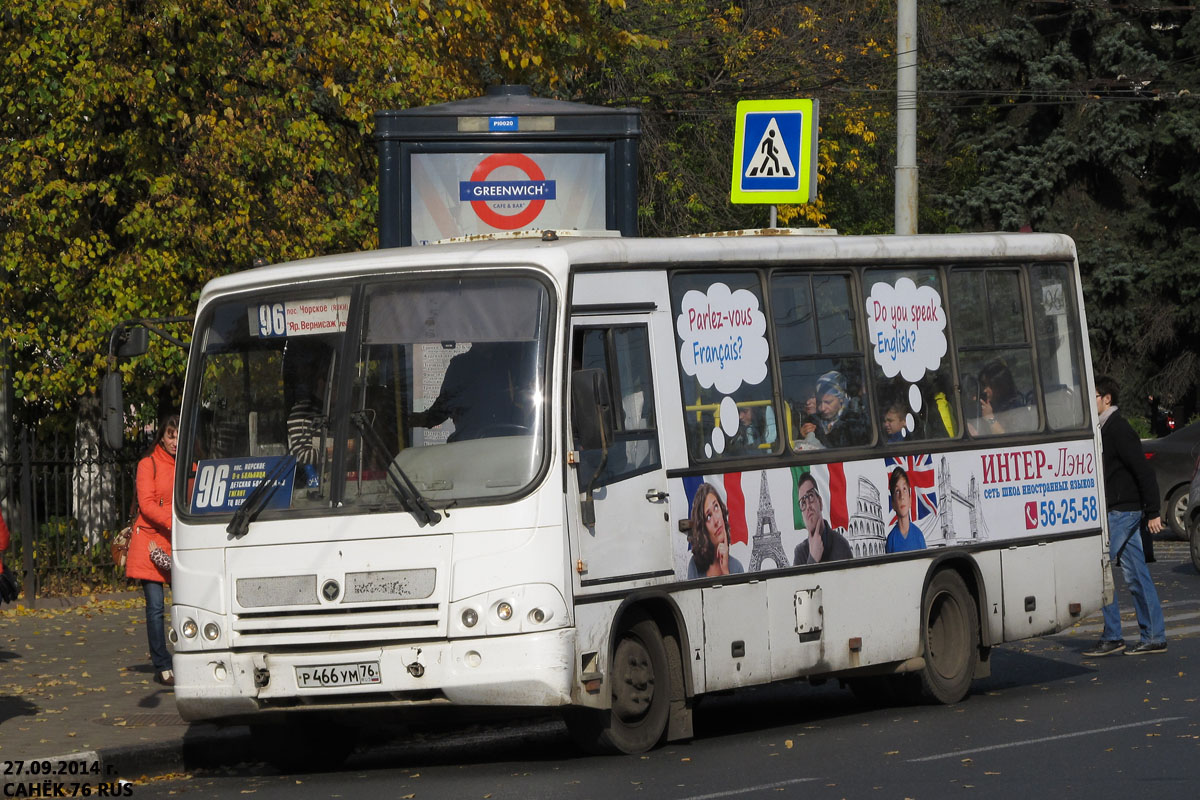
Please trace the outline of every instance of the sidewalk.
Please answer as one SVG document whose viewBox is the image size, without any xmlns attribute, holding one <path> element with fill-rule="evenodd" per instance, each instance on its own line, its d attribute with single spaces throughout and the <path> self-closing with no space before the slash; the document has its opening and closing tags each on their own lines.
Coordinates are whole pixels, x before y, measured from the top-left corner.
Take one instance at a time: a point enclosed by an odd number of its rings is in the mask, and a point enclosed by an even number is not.
<svg viewBox="0 0 1200 800">
<path fill-rule="evenodd" d="M 130 780 L 148 772 L 182 771 L 185 764 L 240 762 L 249 747 L 249 732 L 245 727 L 218 728 L 208 724 L 189 725 L 178 716 L 172 690 L 154 683 L 146 639 L 143 600 L 140 591 L 67 601 L 39 600 L 37 610 L 7 605 L 0 611 L 0 763 L 52 759 L 65 756 L 102 765 L 99 774 Z"/>
</svg>

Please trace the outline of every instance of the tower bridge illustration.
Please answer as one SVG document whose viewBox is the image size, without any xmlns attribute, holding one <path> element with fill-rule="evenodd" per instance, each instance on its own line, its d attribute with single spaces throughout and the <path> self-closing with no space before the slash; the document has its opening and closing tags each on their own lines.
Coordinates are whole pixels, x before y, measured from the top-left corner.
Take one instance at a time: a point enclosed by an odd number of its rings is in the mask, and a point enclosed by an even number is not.
<svg viewBox="0 0 1200 800">
<path fill-rule="evenodd" d="M 946 457 L 941 456 L 938 480 L 938 511 L 939 529 L 943 540 L 935 544 L 942 545 L 964 544 L 990 539 L 991 535 L 986 522 L 981 516 L 980 493 L 978 478 L 972 472 L 965 492 L 953 486 L 951 482 L 951 476 Z M 966 510 L 968 521 L 968 532 L 960 534 L 953 523 L 956 515 L 956 506 L 960 506 L 957 513 Z M 927 544 L 932 546 L 936 543 L 930 540 L 930 533 L 926 533 Z"/>
</svg>

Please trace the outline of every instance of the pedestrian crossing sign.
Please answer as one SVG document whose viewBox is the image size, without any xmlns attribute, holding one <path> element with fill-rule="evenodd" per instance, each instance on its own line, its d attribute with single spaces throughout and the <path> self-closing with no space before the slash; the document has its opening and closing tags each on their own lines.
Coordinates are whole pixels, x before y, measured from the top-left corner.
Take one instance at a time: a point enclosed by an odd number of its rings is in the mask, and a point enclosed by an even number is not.
<svg viewBox="0 0 1200 800">
<path fill-rule="evenodd" d="M 765 204 L 814 202 L 816 198 L 817 101 L 810 99 L 741 101 L 737 104 L 731 194 L 731 202 Z"/>
</svg>

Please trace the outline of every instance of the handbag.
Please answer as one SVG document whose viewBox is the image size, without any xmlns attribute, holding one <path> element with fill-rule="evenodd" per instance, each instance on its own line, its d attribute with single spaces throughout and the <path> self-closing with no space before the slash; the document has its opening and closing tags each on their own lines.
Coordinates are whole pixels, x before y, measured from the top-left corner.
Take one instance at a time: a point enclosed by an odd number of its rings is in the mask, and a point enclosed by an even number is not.
<svg viewBox="0 0 1200 800">
<path fill-rule="evenodd" d="M 110 550 L 112 559 L 115 566 L 121 569 L 125 569 L 132 530 L 132 525 L 127 525 L 115 534 L 110 545 Z"/>
<path fill-rule="evenodd" d="M 158 547 L 155 543 L 151 542 L 149 546 L 149 556 L 152 564 L 167 574 L 171 572 L 171 558 L 162 548 Z"/>
<path fill-rule="evenodd" d="M 132 534 L 132 528 L 138 518 L 140 509 L 136 492 L 131 502 L 129 523 L 115 534 L 110 545 L 110 552 L 114 565 L 123 570 L 126 566 L 128 551 Z"/>
</svg>

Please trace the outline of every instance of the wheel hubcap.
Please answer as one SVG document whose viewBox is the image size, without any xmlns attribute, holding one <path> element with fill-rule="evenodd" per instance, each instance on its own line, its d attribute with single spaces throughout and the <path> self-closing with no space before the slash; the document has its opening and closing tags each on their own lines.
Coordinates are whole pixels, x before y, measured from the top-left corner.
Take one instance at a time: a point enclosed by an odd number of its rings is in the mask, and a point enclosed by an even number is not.
<svg viewBox="0 0 1200 800">
<path fill-rule="evenodd" d="M 638 640 L 626 638 L 619 644 L 614 657 L 614 686 L 613 713 L 625 723 L 641 720 L 651 707 L 655 688 L 655 676 L 650 656 L 644 645 Z"/>
<path fill-rule="evenodd" d="M 961 655 L 965 649 L 966 633 L 963 612 L 955 598 L 949 594 L 941 594 L 931 602 L 927 642 L 927 655 L 930 664 L 937 673 L 945 678 L 952 678 L 961 670 Z"/>
</svg>

